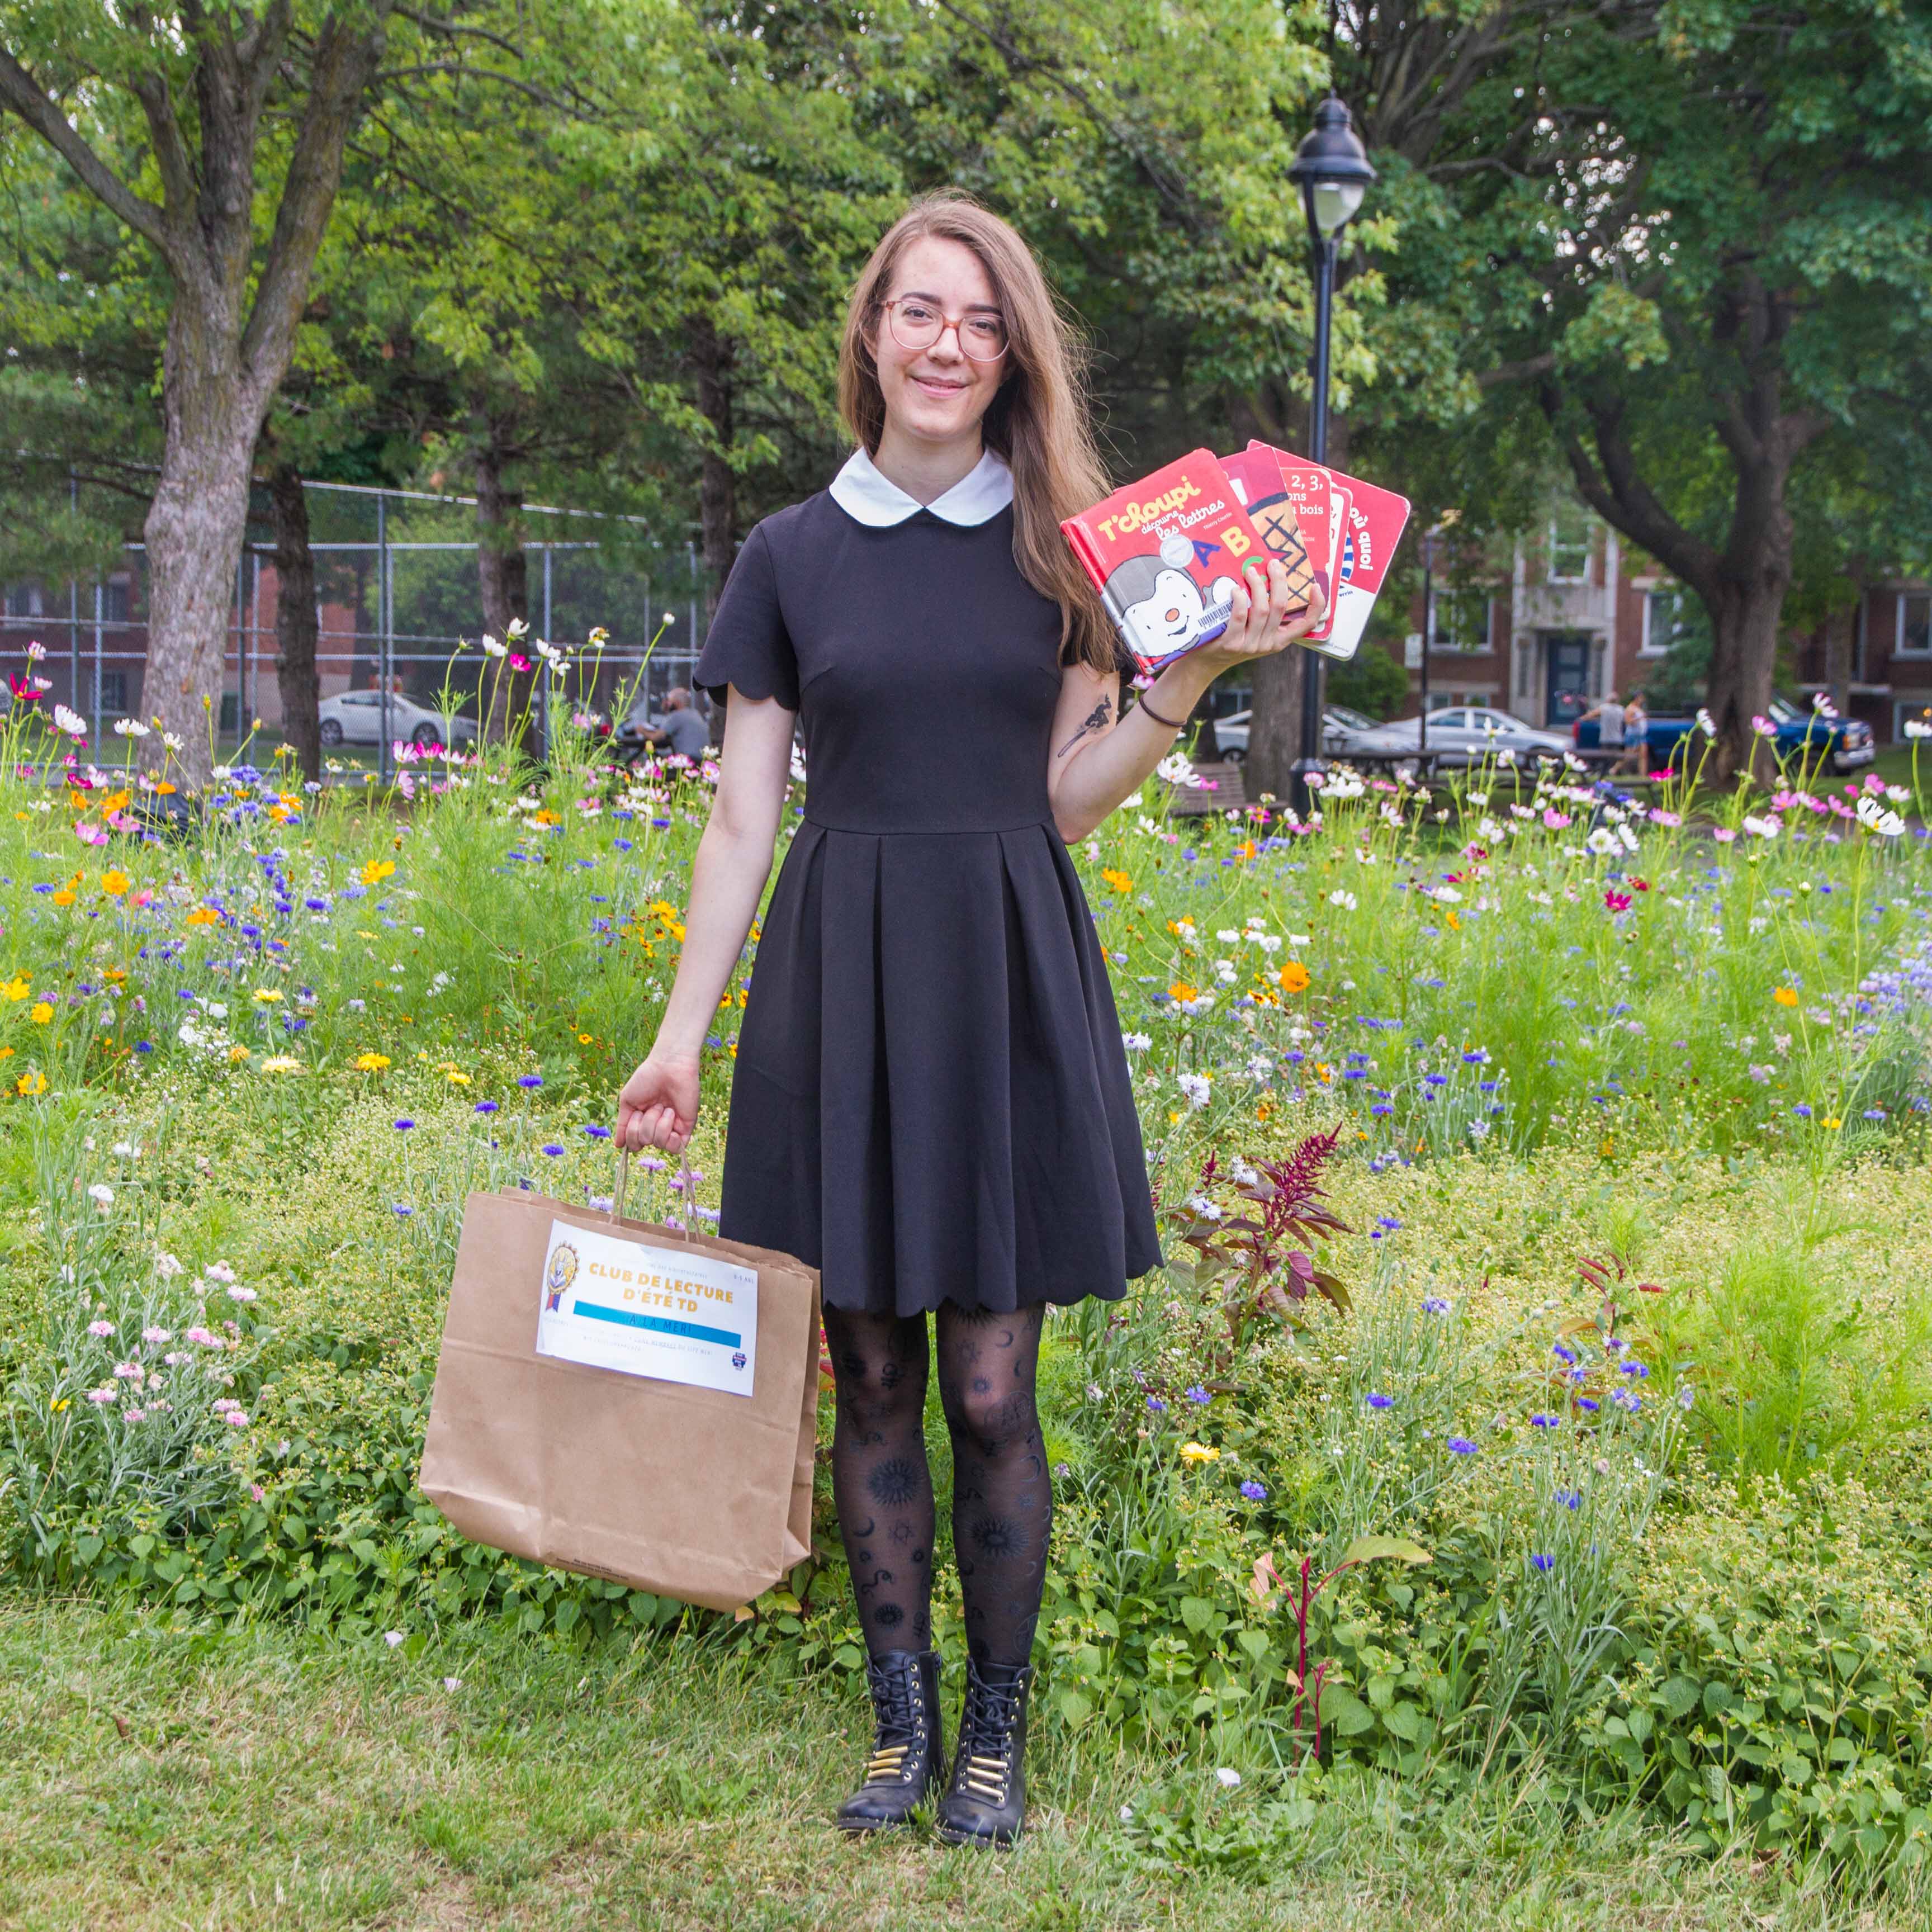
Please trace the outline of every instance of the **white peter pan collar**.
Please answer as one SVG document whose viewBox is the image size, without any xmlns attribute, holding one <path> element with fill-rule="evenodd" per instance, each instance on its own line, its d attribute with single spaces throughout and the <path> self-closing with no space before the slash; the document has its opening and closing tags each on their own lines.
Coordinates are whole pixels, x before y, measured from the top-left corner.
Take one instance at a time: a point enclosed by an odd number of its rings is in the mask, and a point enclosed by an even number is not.
<svg viewBox="0 0 1932 1932">
<path fill-rule="evenodd" d="M 830 486 L 830 494 L 840 508 L 862 525 L 874 528 L 892 527 L 926 508 L 945 522 L 961 527 L 976 526 L 990 520 L 1012 502 L 1015 491 L 1009 466 L 988 448 L 966 476 L 928 504 L 924 505 L 885 477 L 862 447 L 854 452 Z"/>
</svg>

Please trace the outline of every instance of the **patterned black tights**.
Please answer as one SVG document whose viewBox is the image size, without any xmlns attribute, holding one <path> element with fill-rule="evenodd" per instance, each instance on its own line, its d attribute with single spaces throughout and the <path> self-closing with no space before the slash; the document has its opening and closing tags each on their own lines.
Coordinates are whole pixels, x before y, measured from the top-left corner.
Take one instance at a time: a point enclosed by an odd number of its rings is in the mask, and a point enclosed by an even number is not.
<svg viewBox="0 0 1932 1932">
<path fill-rule="evenodd" d="M 953 1529 L 969 1650 L 982 1664 L 1022 1665 L 1028 1660 L 1042 1591 L 1051 1526 L 1051 1481 L 1035 1406 L 1035 1382 L 1043 1311 L 1038 1305 L 1006 1315 L 964 1312 L 947 1303 L 936 1316 L 940 1392 L 954 1453 Z M 922 1425 L 929 1368 L 926 1318 L 857 1315 L 827 1307 L 824 1316 L 837 1384 L 832 1467 L 835 1494 L 863 1632 L 870 1652 L 928 1648 L 934 1504 Z"/>
</svg>

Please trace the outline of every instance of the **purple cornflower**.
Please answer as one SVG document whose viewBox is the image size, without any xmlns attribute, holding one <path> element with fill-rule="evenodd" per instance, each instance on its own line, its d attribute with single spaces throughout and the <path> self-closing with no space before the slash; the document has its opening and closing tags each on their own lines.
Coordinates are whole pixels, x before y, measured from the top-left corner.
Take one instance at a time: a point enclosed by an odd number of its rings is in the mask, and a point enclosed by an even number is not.
<svg viewBox="0 0 1932 1932">
<path fill-rule="evenodd" d="M 1576 1399 L 1576 1407 L 1587 1412 L 1595 1413 L 1600 1408 L 1600 1404 L 1595 1400 L 1587 1397 L 1580 1396 Z"/>
<path fill-rule="evenodd" d="M 1184 1393 L 1186 1400 L 1198 1405 L 1205 1405 L 1212 1402 L 1212 1396 L 1203 1386 L 1194 1385 L 1187 1388 Z"/>
<path fill-rule="evenodd" d="M 1166 1412 L 1167 1405 L 1164 1400 L 1156 1396 L 1150 1395 L 1146 1398 L 1146 1406 L 1149 1412 L 1154 1414 L 1161 1414 Z"/>
<path fill-rule="evenodd" d="M 517 1083 L 519 1087 L 526 1090 L 532 1090 L 541 1088 L 543 1084 L 542 1076 L 536 1074 L 527 1074 L 518 1077 Z"/>
<path fill-rule="evenodd" d="M 1368 1406 L 1376 1409 L 1384 1409 L 1393 1406 L 1394 1398 L 1386 1394 L 1377 1392 L 1370 1392 L 1366 1398 Z"/>
<path fill-rule="evenodd" d="M 1533 1414 L 1530 1420 L 1532 1426 L 1541 1429 L 1553 1429 L 1559 1426 L 1558 1418 L 1552 1415 L 1543 1413 Z"/>
<path fill-rule="evenodd" d="M 487 1100 L 476 1102 L 474 1110 L 477 1114 L 485 1115 L 493 1114 L 499 1110 L 499 1103 L 493 1100 Z"/>
<path fill-rule="evenodd" d="M 412 1118 L 404 1118 L 395 1120 L 393 1124 L 395 1130 L 400 1132 L 406 1132 L 413 1130 L 416 1124 Z"/>
<path fill-rule="evenodd" d="M 586 1124 L 581 1130 L 585 1135 L 594 1139 L 608 1139 L 610 1138 L 612 1131 L 608 1126 L 596 1124 Z"/>
<path fill-rule="evenodd" d="M 1559 1489 L 1554 1492 L 1554 1500 L 1573 1511 L 1580 1507 L 1582 1500 L 1580 1492 L 1574 1490 Z"/>
<path fill-rule="evenodd" d="M 1267 1492 L 1262 1485 L 1252 1480 L 1243 1481 L 1240 1486 L 1240 1493 L 1246 1499 L 1252 1502 L 1259 1502 L 1266 1500 Z"/>
<path fill-rule="evenodd" d="M 1446 1316 L 1452 1312 L 1452 1304 L 1446 1299 L 1438 1295 L 1425 1298 L 1421 1305 L 1424 1312 L 1432 1316 Z"/>
<path fill-rule="evenodd" d="M 402 1203 L 392 1204 L 394 1213 L 400 1217 L 407 1218 L 415 1212 L 412 1205 Z"/>
<path fill-rule="evenodd" d="M 1460 1456 L 1467 1456 L 1478 1453 L 1478 1444 L 1466 1437 L 1457 1436 L 1448 1438 L 1446 1446 L 1450 1453 Z"/>
<path fill-rule="evenodd" d="M 1546 1574 L 1553 1570 L 1555 1564 L 1555 1558 L 1550 1554 L 1538 1553 L 1532 1556 L 1530 1560 L 1533 1568 Z"/>
<path fill-rule="evenodd" d="M 547 1156 L 554 1158 L 561 1156 L 566 1150 L 561 1145 L 555 1143 L 544 1144 L 540 1150 Z"/>
</svg>

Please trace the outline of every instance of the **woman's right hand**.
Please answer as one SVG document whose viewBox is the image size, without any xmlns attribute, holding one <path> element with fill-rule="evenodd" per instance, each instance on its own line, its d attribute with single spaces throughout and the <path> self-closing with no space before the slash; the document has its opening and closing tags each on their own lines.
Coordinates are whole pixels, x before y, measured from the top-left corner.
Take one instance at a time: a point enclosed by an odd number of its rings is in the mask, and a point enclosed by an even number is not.
<svg viewBox="0 0 1932 1932">
<path fill-rule="evenodd" d="M 654 1145 L 674 1154 L 682 1154 L 694 1130 L 699 1107 L 700 1074 L 698 1058 L 661 1054 L 654 1049 L 633 1072 L 620 1091 L 614 1136 L 618 1149 L 634 1150 Z"/>
</svg>

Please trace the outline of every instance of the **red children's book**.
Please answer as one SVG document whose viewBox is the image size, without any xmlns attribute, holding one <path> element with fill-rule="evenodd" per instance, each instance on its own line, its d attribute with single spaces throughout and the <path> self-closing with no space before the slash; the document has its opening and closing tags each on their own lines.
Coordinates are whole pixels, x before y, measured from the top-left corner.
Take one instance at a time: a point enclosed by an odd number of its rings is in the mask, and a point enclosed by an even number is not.
<svg viewBox="0 0 1932 1932">
<path fill-rule="evenodd" d="M 1333 541 L 1324 580 L 1330 608 L 1324 622 L 1304 641 L 1326 656 L 1346 661 L 1354 656 L 1410 512 L 1410 502 L 1397 494 L 1262 444 L 1250 443 L 1250 453 L 1266 448 L 1280 462 L 1289 499 L 1296 504 L 1302 530 L 1307 535 L 1318 501 L 1328 514 Z"/>
<path fill-rule="evenodd" d="M 1241 452 L 1221 459 L 1223 469 L 1266 548 L 1284 566 L 1292 600 L 1289 615 L 1298 615 L 1308 606 L 1317 580 L 1294 506 L 1287 492 L 1281 467 L 1272 449 L 1263 444 L 1252 443 Z"/>
<path fill-rule="evenodd" d="M 1062 524 L 1062 530 L 1096 587 L 1125 646 L 1142 673 L 1152 676 L 1190 651 L 1221 635 L 1228 622 L 1237 580 L 1243 562 L 1268 551 L 1220 464 L 1210 451 L 1198 448 Z"/>
</svg>

